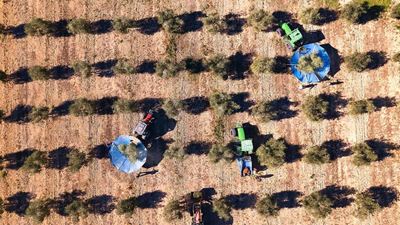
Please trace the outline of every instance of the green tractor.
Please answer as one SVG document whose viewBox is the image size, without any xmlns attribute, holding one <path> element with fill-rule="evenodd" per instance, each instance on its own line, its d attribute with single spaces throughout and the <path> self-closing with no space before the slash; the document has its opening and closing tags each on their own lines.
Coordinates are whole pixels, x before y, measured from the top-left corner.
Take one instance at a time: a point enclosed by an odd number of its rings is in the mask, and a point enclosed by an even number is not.
<svg viewBox="0 0 400 225">
<path fill-rule="evenodd" d="M 245 132 L 245 131 L 242 124 L 238 123 L 235 128 L 231 129 L 231 135 L 237 138 L 238 142 L 236 146 L 236 153 L 238 157 L 236 159 L 238 165 L 240 170 L 241 176 L 247 176 L 252 175 L 253 171 L 251 154 L 252 156 L 253 152 L 253 144 L 252 139 L 246 139 Z"/>
<path fill-rule="evenodd" d="M 299 29 L 300 28 L 292 29 L 290 28 L 289 23 L 279 23 L 279 28 L 277 29 L 277 33 L 281 36 L 282 36 L 286 43 L 289 49 L 293 50 L 293 51 L 297 49 L 298 47 L 302 46 L 304 41 L 303 36 Z"/>
</svg>

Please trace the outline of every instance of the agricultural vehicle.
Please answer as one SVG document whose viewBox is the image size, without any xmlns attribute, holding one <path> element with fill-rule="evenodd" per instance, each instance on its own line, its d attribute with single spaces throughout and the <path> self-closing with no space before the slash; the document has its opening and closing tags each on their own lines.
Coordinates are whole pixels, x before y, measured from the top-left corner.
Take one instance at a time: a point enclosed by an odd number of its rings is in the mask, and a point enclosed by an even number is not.
<svg viewBox="0 0 400 225">
<path fill-rule="evenodd" d="M 192 216 L 192 221 L 191 225 L 204 225 L 203 218 L 202 207 L 202 203 L 203 201 L 201 192 L 191 192 L 186 200 L 186 202 L 190 211 L 190 215 Z"/>
<path fill-rule="evenodd" d="M 139 136 L 144 140 L 149 136 L 149 125 L 153 122 L 154 118 L 154 114 L 153 110 L 148 110 L 150 111 L 146 114 L 144 116 L 142 120 L 138 122 L 138 123 L 134 129 L 134 131 L 133 132 Z"/>
<path fill-rule="evenodd" d="M 292 29 L 290 28 L 289 23 L 280 23 L 277 32 L 280 36 L 282 36 L 288 47 L 290 49 L 294 51 L 297 48 L 303 45 L 303 40 L 304 42 L 303 36 L 299 29 L 300 28 Z"/>
<path fill-rule="evenodd" d="M 231 129 L 231 132 L 232 136 L 236 137 L 239 142 L 236 146 L 236 153 L 237 157 L 236 160 L 240 170 L 241 176 L 247 176 L 252 175 L 253 171 L 251 154 L 252 156 L 253 152 L 253 144 L 252 139 L 246 139 L 245 130 L 242 125 L 241 123 L 237 124 L 235 128 Z"/>
</svg>

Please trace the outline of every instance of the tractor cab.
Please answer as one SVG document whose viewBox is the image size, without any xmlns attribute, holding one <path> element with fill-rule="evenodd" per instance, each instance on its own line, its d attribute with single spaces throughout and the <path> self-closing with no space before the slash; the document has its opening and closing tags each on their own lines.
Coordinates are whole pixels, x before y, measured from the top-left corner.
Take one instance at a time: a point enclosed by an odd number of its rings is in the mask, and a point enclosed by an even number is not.
<svg viewBox="0 0 400 225">
<path fill-rule="evenodd" d="M 201 192 L 191 192 L 186 198 L 186 204 L 188 204 L 189 210 L 192 217 L 192 221 L 191 225 L 204 225 L 203 218 L 202 205 L 203 201 L 202 194 Z"/>
<path fill-rule="evenodd" d="M 245 129 L 243 128 L 243 124 L 238 123 L 235 128 L 231 129 L 231 133 L 233 137 L 234 137 L 239 141 L 236 145 L 236 153 L 237 157 L 236 159 L 238 166 L 239 167 L 241 176 L 248 176 L 252 174 L 253 172 L 251 155 L 253 154 L 253 144 L 252 139 L 246 139 Z"/>
<path fill-rule="evenodd" d="M 154 118 L 154 114 L 153 110 L 151 110 L 146 114 L 145 114 L 142 120 L 138 122 L 138 123 L 134 129 L 133 131 L 135 135 L 142 136 L 140 137 L 144 140 L 148 137 L 149 133 L 149 125 L 153 122 Z"/>
<path fill-rule="evenodd" d="M 280 23 L 277 32 L 280 36 L 282 36 L 287 45 L 289 49 L 294 50 L 299 47 L 303 45 L 303 40 L 304 42 L 303 36 L 299 29 L 298 28 L 294 29 L 291 29 L 290 25 L 289 27 L 289 23 Z"/>
</svg>

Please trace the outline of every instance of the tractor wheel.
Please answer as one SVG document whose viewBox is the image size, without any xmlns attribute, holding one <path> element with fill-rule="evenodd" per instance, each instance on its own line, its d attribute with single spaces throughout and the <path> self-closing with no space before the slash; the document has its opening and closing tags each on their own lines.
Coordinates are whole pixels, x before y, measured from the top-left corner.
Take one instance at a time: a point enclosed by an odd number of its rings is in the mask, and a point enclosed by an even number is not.
<svg viewBox="0 0 400 225">
<path fill-rule="evenodd" d="M 280 36 L 284 36 L 284 33 L 282 29 L 280 28 L 279 27 L 276 31 Z"/>
</svg>

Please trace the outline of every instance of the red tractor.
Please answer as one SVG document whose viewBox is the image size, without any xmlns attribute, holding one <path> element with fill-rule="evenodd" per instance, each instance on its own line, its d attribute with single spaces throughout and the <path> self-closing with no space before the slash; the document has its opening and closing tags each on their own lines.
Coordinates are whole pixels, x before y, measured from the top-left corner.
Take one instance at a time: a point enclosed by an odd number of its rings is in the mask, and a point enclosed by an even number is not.
<svg viewBox="0 0 400 225">
<path fill-rule="evenodd" d="M 149 110 L 149 112 L 143 116 L 145 117 L 140 121 L 138 123 L 135 128 L 133 132 L 144 140 L 149 136 L 149 132 L 150 133 L 148 128 L 154 119 L 154 114 L 153 110 Z"/>
</svg>

